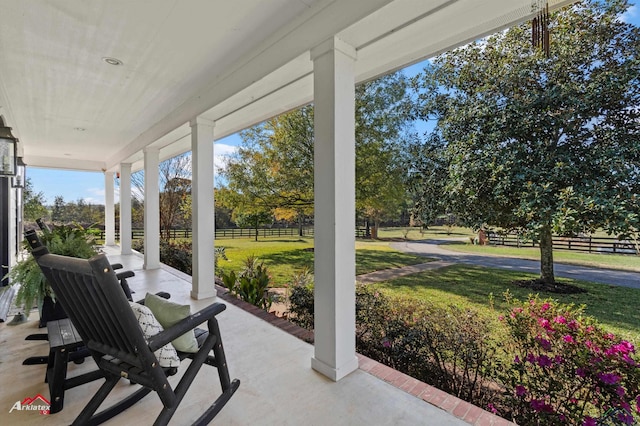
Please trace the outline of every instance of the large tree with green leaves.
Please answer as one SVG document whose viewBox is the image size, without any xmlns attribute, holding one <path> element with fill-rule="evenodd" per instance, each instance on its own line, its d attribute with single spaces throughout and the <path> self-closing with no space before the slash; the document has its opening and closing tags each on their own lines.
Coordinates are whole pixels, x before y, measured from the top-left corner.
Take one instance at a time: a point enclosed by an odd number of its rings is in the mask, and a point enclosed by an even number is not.
<svg viewBox="0 0 640 426">
<path fill-rule="evenodd" d="M 45 196 L 42 191 L 38 192 L 34 189 L 30 178 L 26 178 L 25 186 L 23 194 L 24 212 L 24 220 L 31 222 L 35 222 L 36 219 L 44 218 L 49 215 L 47 209 L 45 206 Z"/>
<path fill-rule="evenodd" d="M 620 18 L 629 6 L 627 0 L 591 1 L 577 3 L 551 15 L 551 49 L 549 57 L 531 45 L 531 27 L 525 23 L 437 57 L 431 67 L 426 68 L 420 80 L 422 116 L 438 119 L 437 131 L 446 142 L 444 162 L 447 166 L 447 184 L 442 193 L 433 195 L 448 198 L 450 205 L 467 223 L 478 227 L 487 224 L 526 233 L 539 242 L 541 255 L 541 281 L 554 283 L 552 233 L 567 234 L 593 231 L 600 227 L 611 233 L 619 234 L 639 229 L 638 195 L 640 191 L 640 36 L 638 29 Z"/>
<path fill-rule="evenodd" d="M 267 121 L 242 133 L 243 142 L 236 154 L 229 158 L 223 174 L 227 181 L 227 187 L 233 193 L 234 207 L 241 205 L 271 210 L 278 219 L 302 218 L 312 214 L 314 197 L 313 188 L 313 106 L 306 106 Z M 356 94 L 356 206 L 360 214 L 375 220 L 397 213 L 405 198 L 401 167 L 398 158 L 401 138 L 409 116 L 409 100 L 406 96 L 408 83 L 402 74 L 397 73 L 357 86 Z"/>
</svg>

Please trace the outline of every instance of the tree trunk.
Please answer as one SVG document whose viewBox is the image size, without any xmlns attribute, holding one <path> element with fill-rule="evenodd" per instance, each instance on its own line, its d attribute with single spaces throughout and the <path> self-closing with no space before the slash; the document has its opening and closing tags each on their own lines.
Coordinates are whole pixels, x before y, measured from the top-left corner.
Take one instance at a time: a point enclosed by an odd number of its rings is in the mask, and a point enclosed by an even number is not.
<svg viewBox="0 0 640 426">
<path fill-rule="evenodd" d="M 549 226 L 545 226 L 541 231 L 540 236 L 540 254 L 541 270 L 540 279 L 546 283 L 555 284 L 553 257 L 553 245 L 551 229 Z"/>
</svg>

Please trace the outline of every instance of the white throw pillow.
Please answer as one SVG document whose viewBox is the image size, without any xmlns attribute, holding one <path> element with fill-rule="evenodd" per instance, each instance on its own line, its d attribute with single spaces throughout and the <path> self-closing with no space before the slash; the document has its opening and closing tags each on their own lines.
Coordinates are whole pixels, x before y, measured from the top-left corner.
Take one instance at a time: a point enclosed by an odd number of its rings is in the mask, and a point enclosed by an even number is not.
<svg viewBox="0 0 640 426">
<path fill-rule="evenodd" d="M 163 328 L 156 319 L 149 308 L 138 303 L 130 302 L 130 305 L 142 330 L 144 336 L 146 340 L 151 337 L 163 331 Z M 155 351 L 154 353 L 161 367 L 178 367 L 180 363 L 180 360 L 174 347 L 170 342 L 168 344 Z"/>
</svg>

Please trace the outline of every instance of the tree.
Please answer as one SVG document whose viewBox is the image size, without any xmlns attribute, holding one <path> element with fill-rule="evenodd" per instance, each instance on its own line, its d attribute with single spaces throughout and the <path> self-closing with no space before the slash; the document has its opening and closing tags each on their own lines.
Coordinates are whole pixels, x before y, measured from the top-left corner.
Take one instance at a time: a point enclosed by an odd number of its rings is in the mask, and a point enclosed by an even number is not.
<svg viewBox="0 0 640 426">
<path fill-rule="evenodd" d="M 260 226 L 271 223 L 273 219 L 272 214 L 268 211 L 256 209 L 256 210 L 249 212 L 242 210 L 234 212 L 233 218 L 237 225 L 241 228 L 253 228 L 255 232 L 255 241 L 258 241 L 258 231 Z"/>
<path fill-rule="evenodd" d="M 406 183 L 413 205 L 411 210 L 413 222 L 422 226 L 427 227 L 435 222 L 439 216 L 452 214 L 451 204 L 446 189 L 449 170 L 449 161 L 445 154 L 446 144 L 437 129 L 424 140 L 420 140 L 417 136 L 407 144 L 407 154 L 405 158 L 407 171 L 406 178 Z"/>
<path fill-rule="evenodd" d="M 45 197 L 43 192 L 35 192 L 31 179 L 27 178 L 25 182 L 25 186 L 23 194 L 24 212 L 24 219 L 27 221 L 35 222 L 36 219 L 44 217 L 48 215 L 48 212 L 45 206 Z"/>
<path fill-rule="evenodd" d="M 551 15 L 552 44 L 549 58 L 531 46 L 531 28 L 526 25 L 518 26 L 439 56 L 431 67 L 425 69 L 421 82 L 424 91 L 421 97 L 422 117 L 435 116 L 438 120 L 437 129 L 447 143 L 448 176 L 444 196 L 449 196 L 454 209 L 466 223 L 479 227 L 486 224 L 524 232 L 539 241 L 541 257 L 541 281 L 554 284 L 552 233 L 592 232 L 600 226 L 612 234 L 638 226 L 638 195 L 640 191 L 640 63 L 639 59 L 640 35 L 638 29 L 619 18 L 629 6 L 626 0 L 597 1 L 591 0 L 575 4 Z"/>
<path fill-rule="evenodd" d="M 178 227 L 189 227 L 190 223 L 187 216 L 185 218 L 183 204 L 187 202 L 187 198 L 191 193 L 191 153 L 186 153 L 171 158 L 161 162 L 159 167 L 160 207 L 160 229 L 162 238 L 169 239 L 171 229 Z M 135 198 L 137 194 L 144 194 L 144 170 L 131 174 L 131 182 L 135 189 L 132 194 Z"/>
<path fill-rule="evenodd" d="M 296 218 L 300 226 L 305 217 L 312 214 L 314 197 L 313 188 L 313 106 L 307 106 L 269 120 L 242 133 L 243 143 L 235 155 L 229 158 L 223 174 L 228 183 L 228 187 L 235 195 L 235 202 L 270 210 L 280 221 Z M 407 82 L 403 74 L 397 73 L 361 85 L 356 88 L 356 206 L 358 211 L 376 220 L 398 213 L 406 193 L 403 186 L 401 164 L 397 161 L 401 137 L 409 116 L 409 103 L 406 97 Z M 229 205 L 237 209 L 237 204 Z"/>
<path fill-rule="evenodd" d="M 295 219 L 301 225 L 305 216 L 313 214 L 313 109 L 310 105 L 271 119 L 241 133 L 243 143 L 234 156 L 230 157 L 222 174 L 228 180 L 228 189 L 235 195 L 229 199 L 228 207 L 236 209 L 242 204 L 244 209 L 251 206 L 261 211 L 270 211 L 277 215 L 277 219 Z"/>
<path fill-rule="evenodd" d="M 402 73 L 394 73 L 360 85 L 356 89 L 356 211 L 373 221 L 377 230 L 380 221 L 390 218 L 396 218 L 404 207 L 407 193 L 404 183 L 405 173 L 400 154 L 404 145 L 405 131 L 408 129 L 411 109 L 411 101 L 407 93 L 408 82 Z"/>
<path fill-rule="evenodd" d="M 63 196 L 54 196 L 54 203 L 51 214 L 51 218 L 53 222 L 63 222 L 64 218 L 64 208 L 66 204 Z"/>
</svg>

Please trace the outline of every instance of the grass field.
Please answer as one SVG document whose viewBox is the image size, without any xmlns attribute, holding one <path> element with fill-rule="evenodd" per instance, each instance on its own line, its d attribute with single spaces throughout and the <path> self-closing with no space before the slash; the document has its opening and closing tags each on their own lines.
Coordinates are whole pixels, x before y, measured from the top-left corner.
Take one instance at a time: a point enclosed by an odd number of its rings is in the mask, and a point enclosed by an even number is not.
<svg viewBox="0 0 640 426">
<path fill-rule="evenodd" d="M 495 318 L 507 308 L 502 294 L 508 289 L 518 299 L 526 299 L 532 291 L 514 286 L 511 281 L 534 278 L 531 274 L 495 269 L 458 265 L 408 276 L 375 285 L 393 294 L 420 298 L 444 305 L 451 304 L 473 308 Z M 220 267 L 225 271 L 240 271 L 247 256 L 254 255 L 263 260 L 272 275 L 274 288 L 288 283 L 294 274 L 306 267 L 313 271 L 313 237 L 276 238 L 261 238 L 257 243 L 251 239 L 217 239 L 216 245 L 225 247 L 229 261 L 221 261 Z M 540 297 L 556 299 L 563 303 L 586 304 L 586 313 L 594 317 L 610 330 L 640 344 L 640 290 L 562 279 L 557 280 L 586 289 L 587 293 L 567 295 L 541 293 Z M 360 274 L 385 269 L 426 262 L 428 259 L 399 252 L 389 247 L 389 241 L 357 240 L 356 245 L 356 274 Z M 640 259 L 632 256 L 621 256 L 554 251 L 556 261 L 594 266 L 634 270 L 640 270 Z M 453 250 L 534 259 L 539 259 L 538 249 L 477 246 L 459 243 L 445 246 Z M 446 229 L 432 229 L 424 235 L 413 228 L 415 239 L 431 238 L 438 239 L 465 238 L 465 230 L 460 230 L 447 234 Z M 381 237 L 387 240 L 398 240 L 404 237 L 401 230 L 381 230 Z M 495 310 L 490 307 L 489 294 L 493 295 Z M 412 237 L 410 230 L 408 238 Z"/>
<path fill-rule="evenodd" d="M 242 269 L 244 260 L 250 255 L 254 255 L 264 262 L 271 274 L 274 288 L 288 283 L 293 275 L 306 267 L 312 271 L 314 267 L 313 244 L 313 238 L 307 237 L 276 238 L 261 238 L 257 242 L 252 239 L 216 239 L 216 246 L 224 246 L 228 261 L 220 260 L 219 267 L 226 272 L 233 271 L 237 272 Z M 390 248 L 386 242 L 360 242 L 356 242 L 356 274 L 358 275 L 379 270 L 427 262 L 426 258 L 399 252 Z"/>
<path fill-rule="evenodd" d="M 583 253 L 575 251 L 559 250 L 554 250 L 554 262 L 586 266 L 632 271 L 640 272 L 640 256 L 630 255 L 595 253 Z M 519 248 L 515 247 L 495 246 L 480 246 L 459 242 L 457 243 L 446 243 L 443 248 L 458 252 L 485 254 L 507 257 L 536 260 L 540 260 L 540 255 L 539 248 L 527 247 Z"/>
<path fill-rule="evenodd" d="M 507 290 L 518 299 L 525 300 L 532 291 L 510 284 L 515 280 L 536 278 L 534 275 L 504 270 L 460 265 L 454 265 L 436 270 L 403 277 L 383 283 L 375 284 L 376 287 L 395 295 L 399 295 L 427 300 L 440 305 L 453 305 L 475 309 L 489 316 L 496 317 L 508 308 L 502 294 Z M 561 283 L 571 284 L 586 290 L 587 293 L 565 295 L 541 292 L 539 297 L 555 299 L 561 302 L 587 306 L 586 313 L 594 317 L 610 331 L 640 343 L 640 303 L 640 290 L 565 279 L 557 279 Z M 493 294 L 495 310 L 490 307 L 489 294 Z"/>
</svg>

